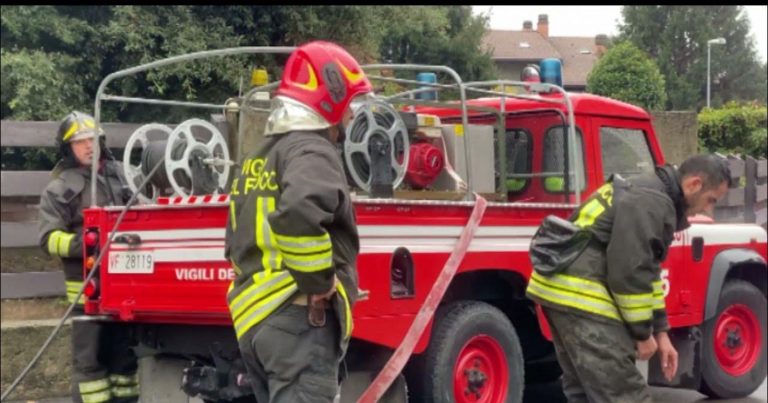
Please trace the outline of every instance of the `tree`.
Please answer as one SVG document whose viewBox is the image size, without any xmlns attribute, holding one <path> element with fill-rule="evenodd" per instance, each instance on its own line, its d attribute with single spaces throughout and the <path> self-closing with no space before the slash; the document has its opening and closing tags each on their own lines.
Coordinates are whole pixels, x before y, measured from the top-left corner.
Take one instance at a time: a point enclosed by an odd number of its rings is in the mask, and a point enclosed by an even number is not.
<svg viewBox="0 0 768 403">
<path fill-rule="evenodd" d="M 598 61 L 588 76 L 586 90 L 588 92 L 609 97 L 640 106 L 646 109 L 663 109 L 666 100 L 664 85 L 665 81 L 659 70 L 658 66 L 645 54 L 641 50 L 629 43 L 620 43 L 608 50 Z"/>
<path fill-rule="evenodd" d="M 620 38 L 630 41 L 655 59 L 666 80 L 667 109 L 701 109 L 706 103 L 707 67 L 707 41 L 719 37 L 726 38 L 727 45 L 712 45 L 711 50 L 711 102 L 714 107 L 730 100 L 757 101 L 765 103 L 767 90 L 765 70 L 757 58 L 754 41 L 749 35 L 750 27 L 748 17 L 741 6 L 626 6 L 621 10 L 625 21 L 620 27 Z"/>
</svg>

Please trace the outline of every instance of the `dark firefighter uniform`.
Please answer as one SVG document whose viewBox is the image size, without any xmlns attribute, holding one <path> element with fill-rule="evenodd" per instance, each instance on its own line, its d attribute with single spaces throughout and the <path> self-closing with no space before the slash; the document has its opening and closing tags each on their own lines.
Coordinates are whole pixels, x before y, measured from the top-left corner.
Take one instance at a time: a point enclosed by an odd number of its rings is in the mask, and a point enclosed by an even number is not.
<svg viewBox="0 0 768 403">
<path fill-rule="evenodd" d="M 88 320 L 83 314 L 82 295 L 75 308 L 72 323 L 73 361 L 72 396 L 75 402 L 99 402 L 136 401 L 139 394 L 136 357 L 129 347 L 129 341 L 116 325 Z M 63 263 L 68 300 L 72 303 L 83 284 L 83 209 L 91 205 L 90 183 L 91 179 L 91 167 L 80 166 L 65 157 L 52 172 L 53 178 L 41 195 L 39 213 L 40 228 L 39 243 L 43 250 L 52 256 L 59 256 Z M 97 182 L 97 201 L 99 205 L 122 205 L 124 201 L 122 195 L 123 184 L 120 163 L 103 159 Z"/>
<path fill-rule="evenodd" d="M 353 207 L 346 184 L 342 162 L 331 141 L 319 132 L 295 131 L 267 138 L 243 163 L 240 172 L 233 181 L 226 237 L 226 255 L 232 262 L 236 275 L 227 297 L 241 351 L 250 373 L 258 379 L 251 379 L 258 401 L 300 402 L 307 401 L 332 401 L 337 393 L 339 363 L 345 352 L 352 330 L 351 308 L 357 297 L 357 279 L 355 261 L 359 246 Z M 327 319 L 323 328 L 309 325 L 307 314 L 307 294 L 326 294 L 334 285 L 334 276 L 338 278 L 337 291 L 326 309 Z"/>
<path fill-rule="evenodd" d="M 664 259 L 675 232 L 688 226 L 684 213 L 684 200 L 677 173 L 672 166 L 656 168 L 656 173 L 636 177 L 627 181 L 617 180 L 604 184 L 573 213 L 569 220 L 591 234 L 591 239 L 580 255 L 562 271 L 549 275 L 533 272 L 527 290 L 527 296 L 541 305 L 551 326 L 558 359 L 563 370 L 563 389 L 570 402 L 642 402 L 651 401 L 646 382 L 635 366 L 635 343 L 646 339 L 654 333 L 669 330 L 660 275 L 660 264 Z"/>
</svg>

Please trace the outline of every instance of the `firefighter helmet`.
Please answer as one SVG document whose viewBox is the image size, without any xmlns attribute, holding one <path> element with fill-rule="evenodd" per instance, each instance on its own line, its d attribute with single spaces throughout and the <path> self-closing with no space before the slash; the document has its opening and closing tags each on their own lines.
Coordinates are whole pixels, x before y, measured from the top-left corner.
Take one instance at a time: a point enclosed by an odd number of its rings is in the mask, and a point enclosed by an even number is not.
<svg viewBox="0 0 768 403">
<path fill-rule="evenodd" d="M 104 135 L 103 130 L 99 129 L 97 134 L 95 119 L 90 115 L 77 111 L 73 111 L 63 119 L 59 127 L 57 135 L 57 143 L 61 146 L 64 144 L 74 141 L 93 137 L 97 135 Z"/>
<path fill-rule="evenodd" d="M 73 111 L 63 119 L 59 127 L 56 138 L 56 142 L 62 157 L 66 160 L 70 160 L 74 161 L 69 143 L 78 140 L 92 138 L 99 135 L 99 144 L 103 152 L 106 148 L 104 144 L 103 130 L 99 129 L 97 133 L 95 120 L 91 115 L 77 111 Z"/>
<path fill-rule="evenodd" d="M 313 41 L 299 47 L 291 54 L 286 64 L 280 84 L 276 94 L 288 97 L 301 102 L 311 108 L 333 125 L 339 124 L 345 111 L 354 97 L 370 92 L 374 89 L 359 64 L 346 50 L 335 44 L 323 41 Z"/>
</svg>

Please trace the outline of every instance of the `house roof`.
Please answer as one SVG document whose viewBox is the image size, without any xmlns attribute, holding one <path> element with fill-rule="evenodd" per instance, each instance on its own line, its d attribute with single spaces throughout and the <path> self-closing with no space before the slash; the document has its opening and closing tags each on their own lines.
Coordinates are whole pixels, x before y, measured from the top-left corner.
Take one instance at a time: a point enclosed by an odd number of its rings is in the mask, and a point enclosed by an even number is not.
<svg viewBox="0 0 768 403">
<path fill-rule="evenodd" d="M 483 41 L 484 46 L 492 51 L 492 58 L 495 60 L 538 60 L 549 57 L 560 57 L 557 49 L 539 33 L 534 31 L 490 30 L 484 38 Z"/>
<path fill-rule="evenodd" d="M 563 68 L 563 79 L 565 84 L 575 86 L 585 86 L 587 77 L 598 58 L 595 53 L 596 49 L 594 37 L 545 37 L 536 31 L 490 30 L 483 39 L 483 46 L 492 51 L 492 58 L 496 61 L 538 61 L 545 58 L 557 58 L 561 60 Z M 519 47 L 522 42 L 527 43 L 530 47 Z"/>
<path fill-rule="evenodd" d="M 581 85 L 586 86 L 586 78 L 599 58 L 596 54 L 595 39 L 587 37 L 551 37 L 550 41 L 560 53 L 563 69 L 563 80 L 571 85 Z"/>
</svg>

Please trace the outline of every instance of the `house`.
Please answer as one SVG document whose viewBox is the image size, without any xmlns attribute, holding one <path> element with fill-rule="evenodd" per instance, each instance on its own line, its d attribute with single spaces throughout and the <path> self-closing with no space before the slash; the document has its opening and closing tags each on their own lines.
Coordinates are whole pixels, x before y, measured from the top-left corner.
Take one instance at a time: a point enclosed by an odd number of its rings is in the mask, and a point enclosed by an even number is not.
<svg viewBox="0 0 768 403">
<path fill-rule="evenodd" d="M 533 30 L 531 21 L 524 21 L 522 31 L 508 30 L 490 30 L 483 39 L 483 46 L 492 52 L 492 57 L 500 74 L 500 79 L 505 79 L 519 81 L 522 69 L 529 64 L 537 64 L 544 58 L 556 58 L 561 61 L 563 72 L 563 85 L 566 90 L 579 92 L 585 90 L 587 77 L 597 60 L 606 50 L 608 43 L 608 36 L 601 34 L 594 37 L 549 37 L 548 15 L 542 13 L 538 17 L 537 30 Z"/>
</svg>

